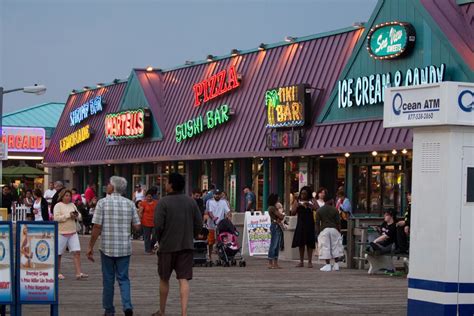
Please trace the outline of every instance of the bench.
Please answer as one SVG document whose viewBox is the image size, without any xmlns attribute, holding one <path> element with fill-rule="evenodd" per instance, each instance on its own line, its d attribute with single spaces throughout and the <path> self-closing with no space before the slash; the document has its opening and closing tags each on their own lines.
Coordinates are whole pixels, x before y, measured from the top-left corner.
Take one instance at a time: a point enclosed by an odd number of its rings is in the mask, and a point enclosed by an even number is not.
<svg viewBox="0 0 474 316">
<path fill-rule="evenodd" d="M 392 253 L 382 254 L 377 254 L 365 253 L 364 258 L 369 262 L 369 267 L 368 274 L 375 274 L 382 270 L 391 271 L 395 271 L 395 267 L 393 262 L 393 258 L 399 259 L 403 258 L 403 261 L 405 272 L 408 273 L 409 259 L 409 254 L 396 254 Z"/>
</svg>

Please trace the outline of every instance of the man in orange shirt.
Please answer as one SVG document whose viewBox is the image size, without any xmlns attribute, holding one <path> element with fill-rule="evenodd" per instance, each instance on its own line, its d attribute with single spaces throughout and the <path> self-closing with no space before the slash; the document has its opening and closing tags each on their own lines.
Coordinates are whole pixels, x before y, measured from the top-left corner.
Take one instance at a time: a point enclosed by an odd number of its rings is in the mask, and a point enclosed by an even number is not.
<svg viewBox="0 0 474 316">
<path fill-rule="evenodd" d="M 153 248 L 156 242 L 154 230 L 154 217 L 155 209 L 159 201 L 153 199 L 153 193 L 151 190 L 147 190 L 145 200 L 140 202 L 139 207 L 139 212 L 140 220 L 142 224 L 144 238 L 145 254 L 153 254 Z"/>
</svg>

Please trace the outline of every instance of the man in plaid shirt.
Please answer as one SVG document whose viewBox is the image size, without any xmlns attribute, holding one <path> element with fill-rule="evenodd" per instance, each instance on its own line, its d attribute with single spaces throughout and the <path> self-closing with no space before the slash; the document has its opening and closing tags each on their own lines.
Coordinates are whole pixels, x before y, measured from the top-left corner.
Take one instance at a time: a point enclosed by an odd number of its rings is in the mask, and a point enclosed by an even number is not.
<svg viewBox="0 0 474 316">
<path fill-rule="evenodd" d="M 120 287 L 123 309 L 126 316 L 133 315 L 133 307 L 131 301 L 130 281 L 128 275 L 131 252 L 131 225 L 137 230 L 140 228 L 140 223 L 136 208 L 133 202 L 121 195 L 126 192 L 127 182 L 125 178 L 114 176 L 110 178 L 107 188 L 107 197 L 98 201 L 94 214 L 92 222 L 94 225 L 87 255 L 89 260 L 94 261 L 93 251 L 96 240 L 101 234 L 101 248 L 100 246 L 103 281 L 103 307 L 105 311 L 105 315 L 115 315 L 115 308 L 113 304 L 115 277 L 118 280 Z"/>
</svg>

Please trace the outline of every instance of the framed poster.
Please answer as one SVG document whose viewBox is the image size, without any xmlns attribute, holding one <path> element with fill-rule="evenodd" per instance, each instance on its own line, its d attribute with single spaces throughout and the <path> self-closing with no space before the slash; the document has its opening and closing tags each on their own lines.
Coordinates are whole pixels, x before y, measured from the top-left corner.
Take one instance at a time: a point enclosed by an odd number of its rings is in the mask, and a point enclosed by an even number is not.
<svg viewBox="0 0 474 316">
<path fill-rule="evenodd" d="M 13 284 L 13 255 L 12 251 L 13 247 L 12 232 L 12 226 L 11 222 L 0 221 L 0 226 L 0 304 L 3 305 L 13 304 L 14 299 Z"/>
<path fill-rule="evenodd" d="M 53 305 L 57 304 L 58 297 L 57 268 L 58 254 L 57 250 L 58 239 L 56 222 L 23 222 L 17 222 L 16 251 L 17 258 L 16 262 L 17 284 L 17 304 L 49 304 Z"/>
</svg>

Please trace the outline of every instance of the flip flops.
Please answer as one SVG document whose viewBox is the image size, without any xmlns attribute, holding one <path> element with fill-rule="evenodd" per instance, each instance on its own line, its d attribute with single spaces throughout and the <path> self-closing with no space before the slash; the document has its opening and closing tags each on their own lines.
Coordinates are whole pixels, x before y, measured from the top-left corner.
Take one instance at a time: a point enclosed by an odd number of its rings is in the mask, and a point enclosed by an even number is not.
<svg viewBox="0 0 474 316">
<path fill-rule="evenodd" d="M 82 273 L 78 275 L 76 275 L 76 280 L 80 280 L 87 279 L 89 276 L 86 274 Z"/>
</svg>

